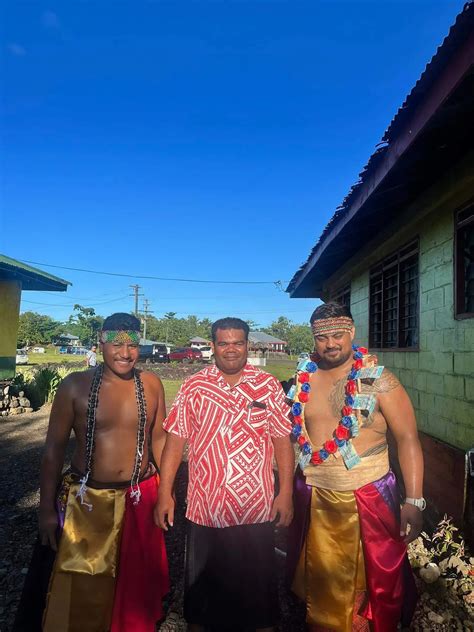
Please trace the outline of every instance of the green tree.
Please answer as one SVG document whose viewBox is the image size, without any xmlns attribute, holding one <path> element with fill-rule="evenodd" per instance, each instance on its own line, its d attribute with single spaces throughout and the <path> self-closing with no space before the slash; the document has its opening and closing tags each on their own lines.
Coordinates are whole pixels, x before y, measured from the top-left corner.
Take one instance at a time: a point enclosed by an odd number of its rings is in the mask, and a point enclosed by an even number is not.
<svg viewBox="0 0 474 632">
<path fill-rule="evenodd" d="M 312 352 L 314 345 L 313 335 L 310 326 L 303 324 L 295 324 L 291 327 L 287 341 L 289 348 L 292 353 L 298 354 L 302 352 Z"/>
<path fill-rule="evenodd" d="M 207 318 L 200 320 L 196 315 L 191 315 L 184 318 L 177 318 L 175 312 L 168 312 L 161 318 L 149 317 L 147 327 L 148 332 L 147 337 L 155 341 L 164 342 L 177 346 L 183 346 L 188 345 L 191 338 L 197 335 L 210 340 L 210 333 L 212 322 Z"/>
<path fill-rule="evenodd" d="M 311 352 L 314 346 L 312 331 L 309 325 L 301 324 L 296 324 L 284 316 L 281 316 L 268 327 L 261 330 L 287 342 L 289 348 L 291 353 Z"/>
<path fill-rule="evenodd" d="M 289 337 L 291 328 L 293 327 L 293 323 L 287 318 L 281 315 L 277 320 L 271 323 L 270 327 L 262 329 L 263 331 L 280 339 L 287 342 Z"/>
<path fill-rule="evenodd" d="M 104 320 L 102 316 L 96 315 L 95 310 L 89 307 L 85 307 L 78 304 L 75 304 L 73 309 L 76 313 L 70 316 L 66 325 L 70 333 L 79 337 L 83 345 L 89 346 L 98 341 L 99 334 Z"/>
<path fill-rule="evenodd" d="M 245 321 L 249 327 L 250 331 L 259 331 L 260 326 L 257 322 L 250 319 Z"/>
<path fill-rule="evenodd" d="M 21 314 L 19 318 L 18 339 L 17 343 L 19 347 L 38 344 L 50 344 L 54 338 L 59 332 L 61 328 L 61 323 L 46 315 L 39 314 L 35 312 L 28 311 Z"/>
</svg>

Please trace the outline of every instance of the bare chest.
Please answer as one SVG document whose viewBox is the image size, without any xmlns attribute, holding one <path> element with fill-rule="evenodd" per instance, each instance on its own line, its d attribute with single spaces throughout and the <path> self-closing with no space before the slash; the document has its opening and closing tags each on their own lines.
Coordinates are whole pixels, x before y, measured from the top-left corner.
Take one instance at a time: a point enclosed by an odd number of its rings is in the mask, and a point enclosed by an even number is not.
<svg viewBox="0 0 474 632">
<path fill-rule="evenodd" d="M 305 407 L 305 422 L 309 433 L 313 441 L 319 442 L 331 435 L 343 415 L 342 411 L 345 404 L 347 376 L 334 376 L 326 375 L 321 371 L 312 376 L 310 397 Z M 362 432 L 369 429 L 377 434 L 386 432 L 386 423 L 380 411 L 377 401 L 374 410 L 369 414 L 362 414 L 360 418 L 360 428 Z M 361 382 L 361 393 L 376 396 L 372 385 Z"/>
<path fill-rule="evenodd" d="M 95 431 L 96 435 L 115 433 L 121 434 L 126 433 L 136 434 L 139 421 L 139 408 L 136 396 L 134 381 L 129 381 L 119 388 L 115 385 L 102 384 L 99 392 L 98 401 L 95 417 Z M 76 433 L 85 434 L 88 421 L 88 405 L 89 393 L 85 393 L 76 404 Z M 151 417 L 153 402 L 148 406 L 145 390 L 145 408 L 148 421 Z"/>
<path fill-rule="evenodd" d="M 305 407 L 305 416 L 306 422 L 324 423 L 327 419 L 331 423 L 340 419 L 342 408 L 344 404 L 345 386 L 346 381 L 343 377 L 337 376 L 333 377 L 329 374 L 319 371 L 311 376 L 310 384 L 311 388 L 309 399 Z"/>
</svg>

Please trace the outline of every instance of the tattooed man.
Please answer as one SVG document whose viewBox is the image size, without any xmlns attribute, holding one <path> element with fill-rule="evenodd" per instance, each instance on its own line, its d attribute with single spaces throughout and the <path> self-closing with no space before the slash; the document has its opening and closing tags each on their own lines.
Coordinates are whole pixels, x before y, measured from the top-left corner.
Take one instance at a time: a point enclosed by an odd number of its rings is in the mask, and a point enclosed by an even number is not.
<svg viewBox="0 0 474 632">
<path fill-rule="evenodd" d="M 395 631 L 399 623 L 408 624 L 416 601 L 416 593 L 406 553 L 406 545 L 420 533 L 425 502 L 422 496 L 423 461 L 413 408 L 405 390 L 391 372 L 377 364 L 377 358 L 354 343 L 355 327 L 349 308 L 328 302 L 318 307 L 310 317 L 315 346 L 314 361 L 304 361 L 298 365 L 295 383 L 288 395 L 293 401 L 293 435 L 299 449 L 299 465 L 295 478 L 295 516 L 290 535 L 289 561 L 292 572 L 292 590 L 306 602 L 307 620 L 310 630 L 336 630 L 340 632 L 355 630 Z M 406 495 L 401 505 L 395 478 L 389 467 L 387 435 L 389 429 L 396 441 Z"/>
</svg>

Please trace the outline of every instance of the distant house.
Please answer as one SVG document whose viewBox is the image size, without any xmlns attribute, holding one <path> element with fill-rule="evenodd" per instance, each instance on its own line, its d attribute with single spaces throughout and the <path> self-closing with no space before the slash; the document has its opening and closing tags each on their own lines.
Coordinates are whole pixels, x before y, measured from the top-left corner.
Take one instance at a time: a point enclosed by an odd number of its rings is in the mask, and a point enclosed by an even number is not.
<svg viewBox="0 0 474 632">
<path fill-rule="evenodd" d="M 285 353 L 287 344 L 287 342 L 270 335 L 263 332 L 251 332 L 249 334 L 249 347 L 251 351 L 256 351 L 263 350 L 274 353 Z"/>
<path fill-rule="evenodd" d="M 196 337 L 191 338 L 189 342 L 191 347 L 198 348 L 198 349 L 205 346 L 209 346 L 211 343 L 211 341 L 198 336 L 194 336 Z"/>
<path fill-rule="evenodd" d="M 141 346 L 145 346 L 161 344 L 165 344 L 166 343 L 162 343 L 148 339 L 142 338 L 140 338 L 139 345 Z"/>
<path fill-rule="evenodd" d="M 166 342 L 154 341 L 149 339 L 141 338 L 139 344 L 141 347 L 146 346 L 155 346 L 153 347 L 161 346 L 165 346 L 167 350 L 167 353 L 169 353 L 173 345 L 170 345 L 170 344 Z"/>
<path fill-rule="evenodd" d="M 324 230 L 303 266 L 296 272 L 287 289 L 291 296 L 335 299 L 350 306 L 357 328 L 357 340 L 376 352 L 380 362 L 396 373 L 408 391 L 416 410 L 425 460 L 425 494 L 439 512 L 470 521 L 474 500 L 473 455 L 468 452 L 474 445 L 474 50 L 474 3 L 467 3 L 452 28 L 388 127 L 381 144 Z"/>
<path fill-rule="evenodd" d="M 67 290 L 69 282 L 44 272 L 38 269 L 0 254 L 0 381 L 9 380 L 15 376 L 17 340 L 21 297 L 23 291 L 56 291 L 63 292 Z"/>
<path fill-rule="evenodd" d="M 80 347 L 81 345 L 80 339 L 76 336 L 67 333 L 65 334 L 59 334 L 54 343 L 55 346 Z"/>
</svg>

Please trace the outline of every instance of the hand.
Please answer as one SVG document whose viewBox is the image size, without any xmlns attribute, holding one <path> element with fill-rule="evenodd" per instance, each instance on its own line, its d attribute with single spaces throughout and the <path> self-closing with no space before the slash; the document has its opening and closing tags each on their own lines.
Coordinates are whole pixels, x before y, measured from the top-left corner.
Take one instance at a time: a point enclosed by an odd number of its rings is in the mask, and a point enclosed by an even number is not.
<svg viewBox="0 0 474 632">
<path fill-rule="evenodd" d="M 49 510 L 40 509 L 39 516 L 39 528 L 41 543 L 42 545 L 49 546 L 55 551 L 57 551 L 57 537 L 56 537 L 58 525 L 58 518 L 55 509 Z"/>
<path fill-rule="evenodd" d="M 279 520 L 275 526 L 289 526 L 293 518 L 293 504 L 292 493 L 288 494 L 280 494 L 275 498 L 273 503 L 270 517 L 270 521 L 274 521 L 279 514 Z"/>
<path fill-rule="evenodd" d="M 400 536 L 404 537 L 404 541 L 407 545 L 416 539 L 421 531 L 423 522 L 422 511 L 413 505 L 408 503 L 404 503 L 401 508 Z M 410 529 L 408 534 L 407 526 L 410 525 Z"/>
<path fill-rule="evenodd" d="M 175 501 L 171 494 L 162 494 L 159 490 L 158 495 L 158 499 L 153 512 L 154 520 L 155 524 L 167 532 L 169 526 L 173 526 L 175 506 Z"/>
</svg>

